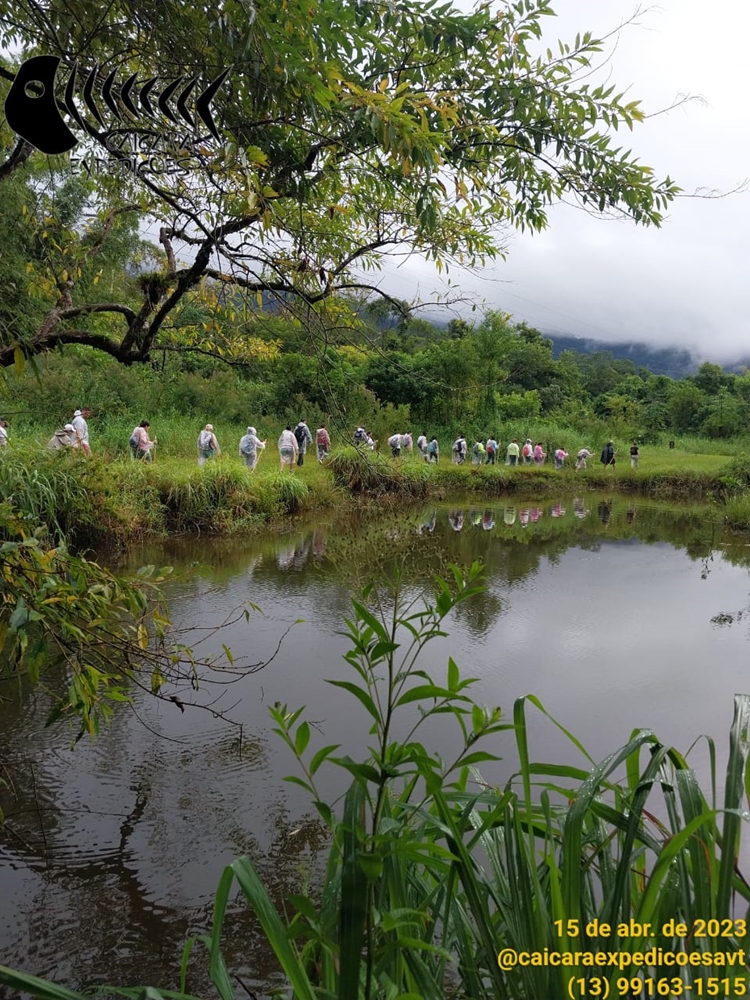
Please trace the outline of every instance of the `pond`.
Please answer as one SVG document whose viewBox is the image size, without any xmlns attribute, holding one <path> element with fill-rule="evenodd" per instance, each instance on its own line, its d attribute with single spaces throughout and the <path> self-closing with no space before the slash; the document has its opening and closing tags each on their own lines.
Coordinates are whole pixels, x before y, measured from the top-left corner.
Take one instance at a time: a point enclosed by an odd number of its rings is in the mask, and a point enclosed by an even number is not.
<svg viewBox="0 0 750 1000">
<path fill-rule="evenodd" d="M 670 509 L 645 502 L 591 496 L 486 506 L 459 503 L 359 519 L 321 518 L 267 538 L 176 540 L 130 553 L 130 565 L 173 565 L 177 574 L 168 587 L 173 618 L 206 653 L 229 645 L 235 657 L 266 665 L 227 685 L 208 684 L 193 696 L 234 720 L 228 723 L 208 710 L 164 704 L 138 692 L 96 742 L 72 744 L 69 730 L 45 727 L 51 693 L 4 691 L 0 707 L 0 767 L 13 792 L 1 796 L 8 822 L 0 834 L 0 962 L 77 987 L 103 982 L 177 987 L 181 951 L 186 937 L 206 932 L 221 868 L 239 854 L 251 855 L 276 901 L 314 882 L 327 842 L 303 791 L 282 780 L 296 769 L 291 755 L 272 732 L 267 707 L 277 701 L 305 709 L 318 745 L 340 743 L 353 757 L 367 746 L 367 718 L 354 698 L 324 681 L 350 677 L 341 630 L 353 590 L 375 573 L 401 565 L 406 592 L 417 595 L 434 573 L 482 559 L 487 589 L 454 611 L 447 624 L 449 635 L 428 647 L 425 664 L 442 681 L 450 655 L 466 675 L 476 677 L 475 698 L 511 714 L 515 699 L 530 692 L 599 759 L 626 742 L 633 728 L 653 728 L 663 741 L 685 751 L 702 732 L 716 738 L 721 758 L 725 752 L 735 692 L 750 692 L 748 652 L 750 546 L 745 538 L 725 535 L 712 508 Z M 260 996 L 276 981 L 275 965 L 252 918 L 239 907 L 227 925 L 226 956 L 248 989 Z M 581 757 L 554 726 L 537 712 L 529 729 L 534 759 L 584 764 Z M 496 736 L 492 750 L 504 759 L 484 772 L 489 781 L 505 782 L 515 769 L 513 736 Z M 454 737 L 443 724 L 424 733 L 423 742 L 447 756 Z M 206 992 L 207 975 L 201 958 L 187 983 L 192 992 Z M 340 790 L 334 773 L 322 785 L 331 796 Z M 258 607 L 247 619 L 233 612 L 250 602 Z M 707 780 L 707 762 L 699 757 L 697 770 Z M 225 619 L 240 619 L 215 633 Z"/>
</svg>

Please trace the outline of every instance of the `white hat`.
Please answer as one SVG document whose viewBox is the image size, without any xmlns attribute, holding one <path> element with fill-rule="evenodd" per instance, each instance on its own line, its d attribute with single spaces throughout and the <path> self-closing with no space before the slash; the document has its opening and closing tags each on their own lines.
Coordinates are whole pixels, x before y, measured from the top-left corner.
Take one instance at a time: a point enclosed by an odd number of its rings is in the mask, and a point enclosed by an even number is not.
<svg viewBox="0 0 750 1000">
<path fill-rule="evenodd" d="M 77 417 L 82 415 L 82 411 L 80 410 L 76 410 L 74 413 L 74 417 Z"/>
<path fill-rule="evenodd" d="M 75 431 L 75 426 L 69 423 L 65 425 L 64 429 L 67 431 Z"/>
</svg>

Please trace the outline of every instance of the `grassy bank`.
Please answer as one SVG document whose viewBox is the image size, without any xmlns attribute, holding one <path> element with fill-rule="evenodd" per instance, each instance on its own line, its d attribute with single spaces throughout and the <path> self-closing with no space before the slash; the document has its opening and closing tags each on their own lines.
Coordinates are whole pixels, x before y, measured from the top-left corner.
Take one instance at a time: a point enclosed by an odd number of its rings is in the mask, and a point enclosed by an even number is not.
<svg viewBox="0 0 750 1000">
<path fill-rule="evenodd" d="M 79 545 L 125 543 L 144 536 L 200 532 L 226 534 L 251 531 L 295 515 L 326 509 L 391 504 L 462 497 L 491 498 L 509 497 L 532 498 L 591 491 L 616 492 L 667 501 L 688 502 L 714 501 L 724 503 L 728 524 L 735 529 L 750 528 L 750 462 L 742 458 L 653 449 L 643 458 L 639 470 L 627 468 L 603 469 L 597 461 L 579 473 L 570 468 L 557 471 L 550 467 L 456 466 L 444 460 L 440 465 L 427 465 L 416 455 L 397 460 L 381 455 L 360 456 L 353 448 L 339 448 L 323 467 L 309 454 L 303 467 L 280 474 L 275 447 L 272 442 L 253 474 L 232 454 L 224 454 L 201 469 L 191 457 L 159 457 L 151 466 L 122 457 L 110 460 L 97 455 L 87 460 L 81 453 L 55 454 L 33 445 L 10 447 L 0 457 L 0 499 Z"/>
</svg>

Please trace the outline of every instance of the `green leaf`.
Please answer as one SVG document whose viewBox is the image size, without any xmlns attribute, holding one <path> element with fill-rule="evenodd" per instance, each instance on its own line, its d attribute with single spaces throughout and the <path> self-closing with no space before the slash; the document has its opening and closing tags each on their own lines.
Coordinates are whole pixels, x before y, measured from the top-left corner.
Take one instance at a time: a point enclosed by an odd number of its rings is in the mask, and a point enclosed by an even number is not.
<svg viewBox="0 0 750 1000">
<path fill-rule="evenodd" d="M 346 690 L 357 698 L 367 710 L 376 722 L 380 722 L 380 715 L 372 699 L 368 693 L 353 683 L 348 681 L 332 680 L 327 680 L 326 683 Z"/>
<path fill-rule="evenodd" d="M 310 774 L 314 775 L 322 764 L 329 756 L 333 752 L 339 748 L 340 744 L 334 744 L 322 748 L 315 753 L 310 763 L 309 768 Z"/>
</svg>

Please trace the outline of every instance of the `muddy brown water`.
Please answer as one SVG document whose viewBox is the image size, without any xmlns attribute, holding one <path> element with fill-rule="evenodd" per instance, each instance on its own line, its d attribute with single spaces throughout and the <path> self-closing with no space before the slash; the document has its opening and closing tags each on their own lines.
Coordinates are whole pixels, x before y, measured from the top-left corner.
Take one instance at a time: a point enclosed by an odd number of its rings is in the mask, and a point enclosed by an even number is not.
<svg viewBox="0 0 750 1000">
<path fill-rule="evenodd" d="M 210 927 L 213 897 L 223 866 L 242 853 L 251 856 L 276 901 L 314 884 L 328 843 L 302 791 L 282 780 L 296 771 L 291 755 L 272 732 L 267 707 L 277 701 L 306 708 L 317 744 L 337 742 L 354 756 L 366 747 L 368 722 L 356 701 L 324 680 L 351 677 L 340 630 L 358 582 L 403 560 L 404 589 L 414 597 L 434 572 L 481 558 L 486 568 L 487 589 L 451 614 L 447 637 L 430 646 L 424 664 L 442 681 L 450 655 L 466 675 L 478 677 L 475 698 L 511 714 L 515 698 L 533 692 L 597 759 L 626 742 L 633 728 L 646 727 L 684 752 L 699 734 L 711 734 L 724 755 L 736 692 L 750 692 L 749 539 L 725 535 L 711 509 L 678 510 L 620 499 L 591 497 L 491 506 L 457 503 L 370 520 L 339 521 L 332 515 L 273 536 L 253 539 L 183 539 L 131 552 L 129 564 L 174 565 L 177 576 L 167 586 L 173 618 L 206 653 L 228 645 L 236 656 L 257 664 L 273 657 L 267 666 L 223 687 L 208 683 L 192 697 L 227 713 L 242 729 L 198 708 L 182 711 L 138 693 L 95 742 L 71 745 L 70 730 L 44 726 L 54 692 L 4 690 L 0 707 L 0 766 L 13 791 L 1 794 L 8 821 L 0 834 L 0 962 L 78 988 L 97 983 L 178 987 L 182 945 Z M 252 917 L 236 902 L 224 938 L 229 966 L 258 997 L 280 982 L 274 961 Z M 534 759 L 583 764 L 576 752 L 551 724 L 536 714 L 529 726 Z M 511 733 L 498 735 L 490 749 L 503 757 L 487 777 L 502 782 L 515 770 Z M 187 987 L 195 994 L 212 996 L 200 943 L 195 948 Z M 430 747 L 448 755 L 453 738 L 444 725 L 422 736 Z M 250 601 L 261 609 L 215 633 L 214 628 Z M 339 792 L 341 777 L 334 770 L 322 780 L 327 795 Z M 697 767 L 704 780 L 709 772 L 699 750 Z"/>
</svg>

